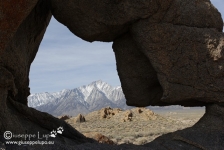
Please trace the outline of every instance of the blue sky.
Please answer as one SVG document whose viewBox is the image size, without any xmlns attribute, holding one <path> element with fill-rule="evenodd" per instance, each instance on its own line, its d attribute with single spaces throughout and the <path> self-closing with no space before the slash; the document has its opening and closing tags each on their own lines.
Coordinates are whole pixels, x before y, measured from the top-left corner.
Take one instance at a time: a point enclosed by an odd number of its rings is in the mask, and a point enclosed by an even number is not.
<svg viewBox="0 0 224 150">
<path fill-rule="evenodd" d="M 63 89 L 72 89 L 80 86 L 85 85 L 97 80 L 101 80 L 106 82 L 113 86 L 117 86 L 121 84 L 117 74 L 116 67 L 115 57 L 112 48 L 112 43 L 95 42 L 91 43 L 86 42 L 72 34 L 66 27 L 58 22 L 53 18 L 52 19 L 48 27 L 35 59 L 31 66 L 30 75 L 30 83 L 31 93 L 49 92 L 53 92 L 60 91 Z M 224 19 L 224 0 L 210 0 L 221 13 Z"/>
</svg>

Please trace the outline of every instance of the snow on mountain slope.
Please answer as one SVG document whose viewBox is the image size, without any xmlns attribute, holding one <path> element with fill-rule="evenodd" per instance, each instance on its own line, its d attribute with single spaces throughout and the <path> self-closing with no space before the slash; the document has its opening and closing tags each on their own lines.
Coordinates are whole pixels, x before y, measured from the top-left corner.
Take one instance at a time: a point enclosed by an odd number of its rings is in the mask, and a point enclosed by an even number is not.
<svg viewBox="0 0 224 150">
<path fill-rule="evenodd" d="M 101 89 L 95 88 L 94 88 L 88 97 L 86 101 L 89 105 L 90 106 L 89 109 L 91 111 L 98 110 L 102 108 L 107 107 L 109 106 L 115 108 L 113 107 L 117 107 L 116 104 L 115 104 L 105 96 L 107 95 L 100 90 Z"/>
<path fill-rule="evenodd" d="M 63 90 L 59 92 L 49 93 L 43 93 L 33 94 L 28 97 L 28 106 L 31 107 L 35 108 L 38 110 L 50 113 L 51 114 L 56 116 L 64 114 L 72 115 L 76 115 L 79 113 L 87 113 L 91 111 L 97 110 L 107 106 L 114 107 L 119 107 L 118 103 L 119 104 L 122 104 L 121 109 L 125 103 L 125 98 L 121 87 L 113 87 L 105 82 L 98 80 L 87 85 L 76 88 L 72 90 Z"/>
<path fill-rule="evenodd" d="M 44 92 L 46 93 L 41 93 L 33 94 L 28 97 L 28 106 L 36 109 L 40 111 L 46 112 L 55 116 L 68 115 L 77 116 L 79 113 L 86 114 L 92 111 L 98 110 L 105 107 L 110 107 L 115 108 L 115 107 L 123 109 L 129 109 L 134 107 L 128 106 L 126 104 L 126 100 L 123 93 L 122 89 L 120 86 L 116 87 L 111 86 L 105 82 L 104 82 L 100 80 L 90 83 L 90 84 L 73 89 L 69 90 L 70 89 L 65 89 L 61 91 L 52 93 Z M 162 108 L 163 109 L 170 109 L 172 110 L 177 109 L 181 109 L 184 107 L 178 106 L 167 106 Z M 161 108 L 161 107 L 153 107 L 149 106 L 150 109 L 155 110 L 160 110 Z"/>
<path fill-rule="evenodd" d="M 28 99 L 28 106 L 31 107 L 35 107 L 43 105 L 49 102 L 51 102 L 55 100 L 55 96 L 54 96 L 51 94 L 47 92 L 43 93 L 39 93 L 30 95 Z"/>
<path fill-rule="evenodd" d="M 84 94 L 85 98 L 86 101 L 87 99 L 92 91 L 92 90 L 97 88 L 104 93 L 106 93 L 104 94 L 108 97 L 111 91 L 115 89 L 114 88 L 105 82 L 104 82 L 100 80 L 96 81 L 91 83 L 91 84 L 77 88 Z"/>
</svg>

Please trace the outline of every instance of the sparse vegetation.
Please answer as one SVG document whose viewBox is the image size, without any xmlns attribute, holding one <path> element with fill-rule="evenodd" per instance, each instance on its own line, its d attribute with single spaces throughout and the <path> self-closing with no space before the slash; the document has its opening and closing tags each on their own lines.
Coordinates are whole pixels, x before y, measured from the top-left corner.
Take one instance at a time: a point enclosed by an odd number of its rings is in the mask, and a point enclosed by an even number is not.
<svg viewBox="0 0 224 150">
<path fill-rule="evenodd" d="M 125 121 L 121 120 L 126 117 L 127 111 L 119 111 L 112 116 L 103 118 L 102 117 L 102 110 L 106 113 L 105 109 L 98 111 L 93 112 L 85 116 L 87 122 L 79 123 L 72 121 L 72 118 L 67 120 L 66 121 L 83 134 L 87 133 L 96 132 L 100 133 L 106 136 L 114 142 L 115 144 L 132 143 L 136 145 L 142 145 L 149 142 L 162 135 L 167 133 L 172 132 L 183 129 L 192 125 L 197 122 L 199 118 L 204 114 L 202 112 L 196 115 L 190 114 L 189 116 L 178 113 L 168 113 L 161 115 L 156 114 L 150 110 L 144 109 L 139 112 L 139 107 L 131 110 L 132 114 L 131 121 Z M 112 110 L 109 111 L 113 112 Z"/>
</svg>

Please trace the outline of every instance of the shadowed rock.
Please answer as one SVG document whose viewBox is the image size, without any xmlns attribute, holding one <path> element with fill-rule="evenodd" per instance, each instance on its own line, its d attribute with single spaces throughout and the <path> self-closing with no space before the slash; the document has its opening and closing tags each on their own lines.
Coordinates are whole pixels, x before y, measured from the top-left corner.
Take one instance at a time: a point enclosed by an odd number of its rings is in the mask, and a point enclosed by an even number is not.
<svg viewBox="0 0 224 150">
<path fill-rule="evenodd" d="M 60 0 L 51 0 L 52 6 L 51 10 L 54 16 L 57 20 L 65 25 L 76 35 L 83 39 L 91 42 L 96 40 L 105 41 L 112 41 L 120 35 L 128 31 L 129 25 L 138 20 L 142 18 L 146 18 L 150 16 L 156 12 L 160 4 L 155 1 L 149 1 L 135 0 L 131 1 L 123 0 L 122 1 L 118 0 L 93 0 L 95 1 L 85 0 L 80 1 L 78 0 L 70 0 L 66 1 Z"/>
<path fill-rule="evenodd" d="M 66 120 L 71 118 L 67 115 L 63 115 L 65 116 L 59 116 L 58 119 L 62 120 Z"/>
<path fill-rule="evenodd" d="M 206 105 L 206 103 L 223 102 L 224 92 L 223 83 L 223 72 L 224 74 L 223 66 L 224 60 L 222 55 L 224 48 L 224 34 L 213 29 L 179 26 L 166 23 L 154 24 L 149 24 L 149 20 L 140 21 L 139 23 L 133 26 L 132 31 L 134 39 L 141 50 L 150 61 L 157 74 L 158 79 L 163 91 L 163 95 L 160 101 L 171 104 L 180 104 L 186 106 L 195 106 Z"/>
<path fill-rule="evenodd" d="M 94 140 L 88 139 L 66 123 L 48 114 L 40 112 L 34 109 L 27 107 L 27 98 L 30 93 L 29 84 L 29 74 L 30 66 L 35 57 L 44 34 L 51 17 L 50 6 L 49 1 L 42 0 L 29 2 L 21 0 L 22 1 L 1 1 L 0 14 L 0 24 L 0 38 L 3 45 L 1 43 L 0 66 L 0 127 L 1 141 L 7 141 L 3 137 L 3 133 L 6 131 L 10 131 L 14 134 L 37 134 L 38 132 L 41 134 L 49 134 L 52 130 L 56 130 L 58 127 L 63 126 L 64 130 L 63 134 L 52 140 L 59 143 L 75 143 L 92 142 Z M 17 149 L 18 145 L 7 145 L 7 149 Z M 8 21 L 12 23 L 10 27 L 4 25 L 8 25 Z M 11 140 L 23 140 L 20 138 L 15 138 Z M 12 13 L 15 11 L 18 9 L 18 13 Z M 4 32 L 10 35 L 4 36 Z M 20 11 L 22 16 L 20 16 L 19 12 Z M 36 138 L 32 140 L 37 140 L 37 136 Z M 13 6 L 16 6 L 15 10 Z M 10 37 L 10 40 L 6 39 Z M 3 50 L 2 47 L 6 47 Z"/>
<path fill-rule="evenodd" d="M 31 11 L 37 3 L 38 0 L 31 0 L 33 1 L 25 0 L 11 0 L 10 2 L 1 0 L 0 3 L 1 3 L 0 8 L 1 13 L 0 14 L 0 36 L 0 55 L 4 51 L 7 45 L 13 37 L 18 29 L 18 28 L 26 17 L 31 13 Z M 16 7 L 12 7 L 12 6 L 16 4 Z"/>
<path fill-rule="evenodd" d="M 224 107 L 215 104 L 206 107 L 206 112 L 204 116 L 192 127 L 186 128 L 186 129 L 167 134 L 160 137 L 159 137 L 152 142 L 145 145 L 145 146 L 152 147 L 157 147 L 157 149 L 162 150 L 173 149 L 177 150 L 179 149 L 200 150 L 211 150 L 215 149 L 219 150 L 223 149 L 224 145 L 223 140 L 224 130 L 223 132 L 224 124 L 223 114 L 224 112 Z"/>
<path fill-rule="evenodd" d="M 159 82 L 157 78 L 157 74 L 155 70 L 152 66 L 149 60 L 140 50 L 137 46 L 135 42 L 130 34 L 127 34 L 115 40 L 113 44 L 113 48 L 115 53 L 116 58 L 118 75 L 119 75 L 121 82 L 123 91 L 125 95 L 127 101 L 127 105 L 136 106 L 143 107 L 141 106 L 156 105 L 163 105 L 165 104 L 160 101 L 160 99 L 162 95 L 162 89 Z"/>
<path fill-rule="evenodd" d="M 95 139 L 97 142 L 102 143 L 113 145 L 114 145 L 114 142 L 107 137 L 101 134 L 102 133 L 93 132 L 89 132 L 91 133 L 86 133 L 84 134 L 86 137 Z"/>
</svg>

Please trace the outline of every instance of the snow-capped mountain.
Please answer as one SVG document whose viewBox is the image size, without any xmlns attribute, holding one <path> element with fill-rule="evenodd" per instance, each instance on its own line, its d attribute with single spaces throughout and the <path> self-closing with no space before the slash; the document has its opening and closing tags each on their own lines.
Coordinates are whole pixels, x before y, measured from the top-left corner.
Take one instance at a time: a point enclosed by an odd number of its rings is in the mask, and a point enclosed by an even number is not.
<svg viewBox="0 0 224 150">
<path fill-rule="evenodd" d="M 83 86 L 70 90 L 63 90 L 59 92 L 51 93 L 46 92 L 44 93 L 33 94 L 28 97 L 28 106 L 44 112 L 47 112 L 53 115 L 58 116 L 67 114 L 68 115 L 72 115 L 74 116 L 80 113 L 84 113 L 83 114 L 100 109 L 104 107 L 110 106 L 111 107 L 118 107 L 124 109 L 130 108 L 130 107 L 126 105 L 126 101 L 121 87 L 120 86 L 116 87 L 113 87 L 105 82 L 104 82 L 100 80 L 98 81 L 92 82 L 91 84 Z"/>
<path fill-rule="evenodd" d="M 47 92 L 43 93 L 31 94 L 28 99 L 28 106 L 31 107 L 35 107 L 43 105 L 49 102 L 50 102 L 54 101 L 55 97 L 51 94 Z"/>
</svg>

